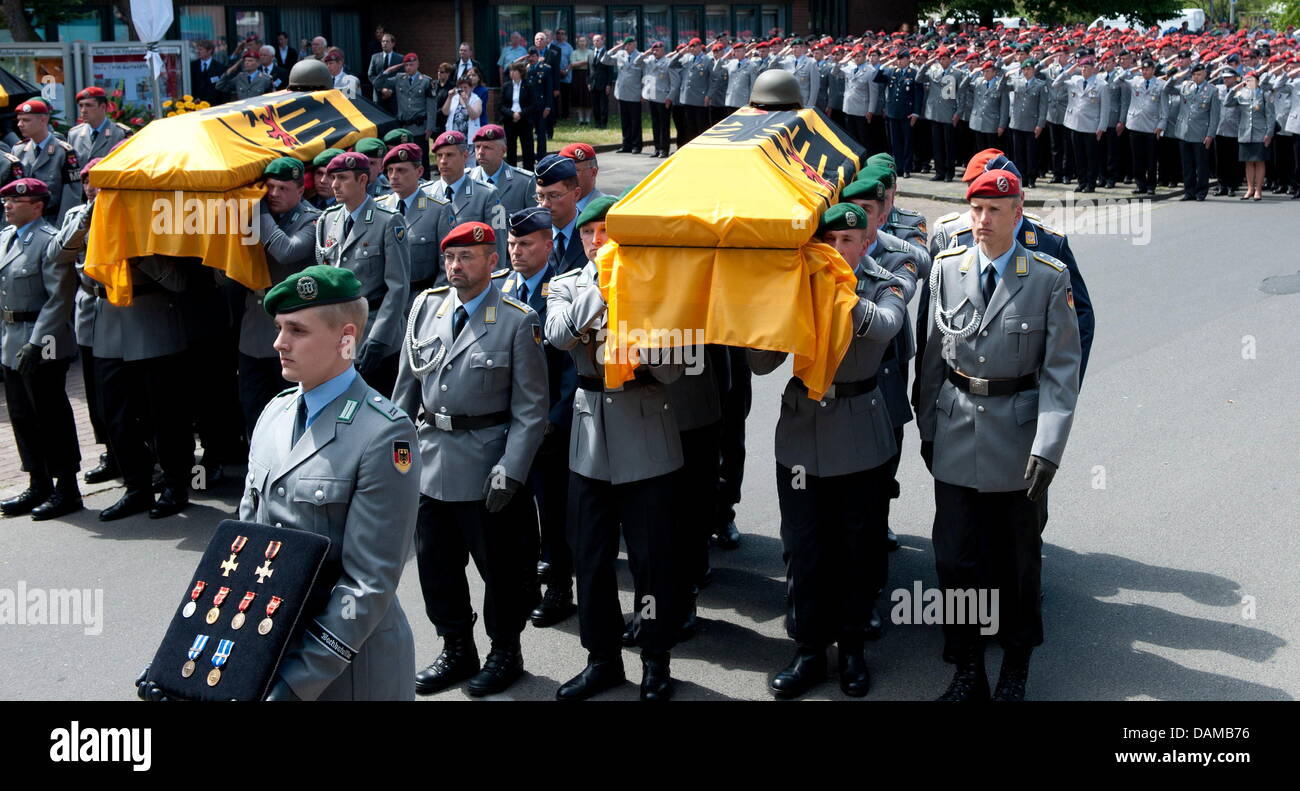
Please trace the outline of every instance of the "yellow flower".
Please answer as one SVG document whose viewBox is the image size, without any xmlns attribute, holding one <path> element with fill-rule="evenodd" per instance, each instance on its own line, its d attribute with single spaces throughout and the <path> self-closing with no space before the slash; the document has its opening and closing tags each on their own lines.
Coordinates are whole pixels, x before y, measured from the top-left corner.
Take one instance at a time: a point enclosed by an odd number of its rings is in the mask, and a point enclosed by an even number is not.
<svg viewBox="0 0 1300 791">
<path fill-rule="evenodd" d="M 168 100 L 164 101 L 162 106 L 166 108 L 170 108 L 173 104 L 173 100 Z"/>
<path fill-rule="evenodd" d="M 169 111 L 166 113 L 166 117 L 172 117 L 177 115 L 177 111 Z"/>
<path fill-rule="evenodd" d="M 187 94 L 182 97 L 184 101 L 188 102 L 193 101 L 193 97 L 191 95 Z"/>
</svg>

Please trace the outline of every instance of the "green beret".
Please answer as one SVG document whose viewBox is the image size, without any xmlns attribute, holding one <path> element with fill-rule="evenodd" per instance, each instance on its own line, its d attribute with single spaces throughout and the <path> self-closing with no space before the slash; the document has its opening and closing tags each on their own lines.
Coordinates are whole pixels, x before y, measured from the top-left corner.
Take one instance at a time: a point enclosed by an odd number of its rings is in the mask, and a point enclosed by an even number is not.
<svg viewBox="0 0 1300 791">
<path fill-rule="evenodd" d="M 382 140 L 376 138 L 363 138 L 354 145 L 353 150 L 357 153 L 365 154 L 367 157 L 382 159 L 387 152 L 387 148 Z"/>
<path fill-rule="evenodd" d="M 387 146 L 391 148 L 399 144 L 415 142 L 415 136 L 409 130 L 402 128 L 397 128 L 387 133 L 384 137 L 382 142 Z"/>
<path fill-rule="evenodd" d="M 1021 68 L 1037 67 L 1038 63 L 1038 59 L 1030 58 L 1025 60 L 1021 64 Z"/>
<path fill-rule="evenodd" d="M 347 302 L 355 299 L 361 295 L 360 281 L 352 271 L 346 268 L 323 265 L 314 265 L 288 277 L 283 281 L 271 287 L 263 299 L 262 305 L 267 314 L 273 316 L 315 306 Z"/>
<path fill-rule="evenodd" d="M 628 43 L 635 43 L 636 40 L 635 37 L 629 36 L 624 38 L 623 43 L 624 45 Z"/>
<path fill-rule="evenodd" d="M 841 200 L 847 201 L 857 199 L 864 199 L 882 201 L 886 198 L 885 192 L 886 188 L 878 178 L 856 179 L 841 191 Z"/>
<path fill-rule="evenodd" d="M 263 177 L 285 181 L 296 181 L 303 179 L 304 165 L 300 160 L 290 157 L 280 157 L 271 161 L 265 168 L 263 172 Z"/>
<path fill-rule="evenodd" d="M 590 201 L 585 208 L 577 218 L 575 227 L 580 228 L 587 223 L 595 221 L 604 221 L 609 210 L 619 199 L 612 196 L 604 195 Z"/>
<path fill-rule="evenodd" d="M 345 152 L 341 149 L 335 148 L 327 148 L 314 157 L 311 164 L 315 168 L 326 167 L 334 157 Z"/>
<path fill-rule="evenodd" d="M 879 153 L 867 158 L 867 166 L 883 164 L 887 166 L 893 172 L 897 173 L 897 165 L 891 154 L 885 153 Z"/>
<path fill-rule="evenodd" d="M 869 166 L 859 171 L 855 180 L 879 180 L 886 189 L 890 189 L 895 185 L 896 179 L 896 175 L 893 170 L 883 165 L 876 165 L 874 166 Z"/>
<path fill-rule="evenodd" d="M 817 231 L 819 235 L 828 231 L 855 230 L 868 230 L 868 218 L 866 212 L 860 207 L 851 203 L 839 203 L 832 206 L 823 214 Z"/>
</svg>

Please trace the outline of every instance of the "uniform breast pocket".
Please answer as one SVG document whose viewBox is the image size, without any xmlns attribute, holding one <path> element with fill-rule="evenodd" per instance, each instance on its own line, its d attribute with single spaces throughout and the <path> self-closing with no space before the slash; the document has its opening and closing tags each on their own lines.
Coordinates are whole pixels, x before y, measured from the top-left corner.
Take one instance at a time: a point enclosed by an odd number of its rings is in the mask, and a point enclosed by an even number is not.
<svg viewBox="0 0 1300 791">
<path fill-rule="evenodd" d="M 1019 361 L 1028 361 L 1035 360 L 1041 355 L 1044 339 L 1045 317 L 1041 315 L 1026 315 L 1022 316 L 1008 316 L 1004 318 L 1004 331 L 1011 347 L 1015 350 L 1015 359 Z"/>
<path fill-rule="evenodd" d="M 479 391 L 484 393 L 500 391 L 509 387 L 511 380 L 511 369 L 510 350 L 497 350 L 493 351 L 472 352 L 469 358 L 469 365 L 477 380 Z"/>
<path fill-rule="evenodd" d="M 308 528 L 320 535 L 327 535 L 336 546 L 341 542 L 348 508 L 354 485 L 353 480 L 333 477 L 304 477 L 295 481 L 293 493 L 294 516 L 302 527 Z"/>
<path fill-rule="evenodd" d="M 250 458 L 246 480 L 246 487 L 244 500 L 251 512 L 249 518 L 255 521 L 264 520 L 265 516 L 260 513 L 265 501 L 265 488 L 270 468 L 260 463 L 256 459 Z"/>
<path fill-rule="evenodd" d="M 666 392 L 645 397 L 640 404 L 643 428 L 643 439 L 648 456 L 655 461 L 667 461 L 680 454 L 680 438 L 676 426 L 675 419 L 670 419 L 670 409 Z"/>
<path fill-rule="evenodd" d="M 24 265 L 13 273 L 12 283 L 15 296 L 26 303 L 36 299 L 44 299 L 45 293 L 41 270 L 40 266 Z"/>
</svg>

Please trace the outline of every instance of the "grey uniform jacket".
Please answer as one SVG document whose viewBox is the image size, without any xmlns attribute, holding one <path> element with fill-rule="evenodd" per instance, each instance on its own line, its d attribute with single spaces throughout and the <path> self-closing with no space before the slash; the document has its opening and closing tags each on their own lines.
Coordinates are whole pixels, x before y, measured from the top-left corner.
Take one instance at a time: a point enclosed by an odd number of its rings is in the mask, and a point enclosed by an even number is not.
<svg viewBox="0 0 1300 791">
<path fill-rule="evenodd" d="M 392 73 L 381 76 L 373 84 L 377 90 L 387 88 L 393 91 L 396 102 L 398 121 L 404 123 L 420 120 L 425 122 L 425 130 L 414 129 L 410 130 L 417 133 L 431 130 L 436 122 L 437 111 L 436 102 L 436 88 L 431 77 L 419 72 L 413 78 L 403 70 L 398 70 Z"/>
<path fill-rule="evenodd" d="M 1125 117 L 1122 113 L 1124 109 L 1122 96 L 1124 89 L 1123 81 L 1126 76 L 1126 71 L 1118 66 L 1104 74 L 1108 100 L 1105 122 L 1108 129 L 1114 130 L 1115 126 Z"/>
<path fill-rule="evenodd" d="M 1179 117 L 1167 132 L 1175 139 L 1187 142 L 1202 142 L 1205 137 L 1212 137 L 1219 126 L 1219 107 L 1215 86 L 1205 80 L 1198 86 L 1192 80 L 1185 78 L 1171 80 L 1165 87 L 1165 92 L 1177 92 L 1181 97 Z"/>
<path fill-rule="evenodd" d="M 1004 275 L 987 306 L 983 300 L 977 250 L 961 246 L 945 250 L 935 259 L 931 275 L 931 303 L 927 310 L 927 338 L 919 378 L 918 427 L 922 441 L 934 441 L 933 476 L 940 481 L 985 492 L 1026 490 L 1024 474 L 1031 453 L 1059 465 L 1066 446 L 1077 398 L 1081 352 L 1076 312 L 1070 304 L 1070 275 L 1064 263 L 1016 244 Z M 1038 387 L 1010 395 L 985 396 L 964 392 L 947 380 L 948 366 L 971 376 L 1002 379 L 1038 373 Z M 935 324 L 935 310 L 954 311 L 946 321 L 956 332 L 968 331 L 966 339 L 952 338 L 952 361 L 945 359 L 944 335 Z M 975 311 L 981 315 L 975 329 L 970 329 Z"/>
<path fill-rule="evenodd" d="M 823 67 L 821 72 L 823 84 L 829 84 L 827 95 L 827 104 L 821 106 L 833 109 L 842 109 L 846 87 L 846 81 L 842 71 L 837 68 L 838 64 L 829 57 L 823 61 Z"/>
<path fill-rule="evenodd" d="M 933 63 L 919 73 L 918 82 L 924 86 L 926 90 L 924 117 L 935 122 L 951 124 L 954 116 L 959 114 L 960 89 L 964 74 L 951 65 L 945 70 L 937 63 Z"/>
<path fill-rule="evenodd" d="M 436 238 L 439 243 L 453 228 L 464 222 L 477 221 L 490 225 L 494 230 L 499 258 L 503 263 L 508 261 L 506 244 L 507 238 L 507 219 L 505 209 L 501 206 L 499 194 L 494 186 L 467 177 L 451 202 L 450 210 L 440 212 Z M 439 178 L 420 188 L 427 194 L 445 198 L 446 185 Z"/>
<path fill-rule="evenodd" d="M 316 263 L 351 269 L 361 283 L 362 295 L 371 303 L 364 341 L 358 350 L 359 358 L 374 353 L 384 358 L 398 351 L 404 329 L 410 279 L 410 256 L 405 222 L 397 212 L 379 206 L 368 196 L 360 208 L 360 216 L 345 239 L 344 232 L 348 212 L 345 205 L 338 204 L 321 213 L 316 225 Z M 378 345 L 378 351 L 368 351 L 372 345 Z"/>
<path fill-rule="evenodd" d="M 724 67 L 721 59 L 710 57 L 711 67 L 707 96 L 712 107 L 721 107 L 726 106 L 726 101 L 729 73 Z"/>
<path fill-rule="evenodd" d="M 670 68 L 683 70 L 679 94 L 677 99 L 681 104 L 689 106 L 704 106 L 704 100 L 707 95 L 712 68 L 712 60 L 703 52 L 693 58 L 684 50 L 669 57 Z"/>
<path fill-rule="evenodd" d="M 534 173 L 502 162 L 501 168 L 497 173 L 495 183 L 480 164 L 467 170 L 468 175 L 479 182 L 493 186 L 497 190 L 499 202 L 507 215 L 537 205 L 535 197 L 536 181 Z"/>
<path fill-rule="evenodd" d="M 188 277 L 186 269 L 166 257 L 155 255 L 132 259 L 130 264 L 133 287 L 148 290 L 144 293 L 135 293 L 131 305 L 126 307 L 113 306 L 107 299 L 96 299 L 97 312 L 94 321 L 93 355 L 97 358 L 108 358 L 132 361 L 161 357 L 181 352 L 188 348 L 188 338 L 180 295 L 186 288 Z"/>
<path fill-rule="evenodd" d="M 972 72 L 968 79 L 972 85 L 972 102 L 969 123 L 972 130 L 990 134 L 1007 126 L 1009 115 L 1009 101 L 1003 86 L 1005 78 L 997 76 L 990 80 L 985 80 L 982 73 Z"/>
<path fill-rule="evenodd" d="M 730 107 L 745 107 L 749 102 L 753 81 L 759 73 L 759 61 L 755 58 L 725 60 L 721 67 L 728 72 L 726 93 L 724 105 Z"/>
<path fill-rule="evenodd" d="M 450 212 L 450 201 L 417 188 L 417 195 L 403 216 L 407 225 L 406 240 L 410 262 L 409 276 L 411 284 L 418 284 L 407 296 L 407 311 L 414 300 L 417 290 L 446 284 L 445 270 L 442 261 L 439 230 L 444 224 L 444 215 Z M 397 212 L 399 199 L 396 193 L 389 193 L 376 199 L 376 205 Z"/>
<path fill-rule="evenodd" d="M 315 263 L 315 226 L 321 212 L 304 200 L 277 223 L 263 202 L 260 207 L 259 228 L 261 242 L 266 252 L 268 271 L 273 284 L 280 283 L 291 275 Z M 273 318 L 262 309 L 262 301 L 267 290 L 247 292 L 241 321 L 238 347 L 241 354 L 256 358 L 271 358 L 279 356 L 273 347 L 277 334 Z"/>
<path fill-rule="evenodd" d="M 64 248 L 75 254 L 74 266 L 77 287 L 74 298 L 74 335 L 79 346 L 93 347 L 94 337 L 94 322 L 99 309 L 97 303 L 98 297 L 91 291 L 97 283 L 84 274 L 84 264 L 86 237 L 82 227 L 84 216 L 90 208 L 90 204 L 81 204 L 67 212 L 58 233 L 58 240 Z"/>
<path fill-rule="evenodd" d="M 1109 109 L 1109 94 L 1102 75 L 1096 74 L 1086 81 L 1082 75 L 1074 75 L 1067 69 L 1055 78 L 1054 83 L 1064 85 L 1068 93 L 1068 101 L 1063 124 L 1072 131 L 1091 133 L 1105 130 Z"/>
<path fill-rule="evenodd" d="M 614 98 L 620 101 L 639 102 L 641 82 L 643 70 L 642 64 L 646 53 L 627 52 L 620 49 L 612 52 L 607 52 L 602 61 L 606 65 L 617 66 L 618 70 L 614 90 Z"/>
<path fill-rule="evenodd" d="M 722 418 L 722 403 L 716 372 L 706 346 L 698 345 L 693 350 L 694 359 L 698 361 L 698 369 L 686 368 L 681 377 L 668 385 L 670 410 L 674 412 L 679 431 L 689 431 L 714 424 Z"/>
<path fill-rule="evenodd" d="M 1226 105 L 1226 99 L 1229 88 L 1225 85 L 1217 85 L 1216 90 L 1216 101 L 1219 106 L 1219 127 L 1214 131 L 1216 135 L 1235 139 L 1238 135 L 1241 109 L 1239 105 Z"/>
<path fill-rule="evenodd" d="M 607 391 L 578 388 L 575 393 L 573 423 L 570 436 L 569 469 L 587 478 L 621 484 L 662 476 L 681 468 L 683 461 L 679 430 L 665 385 L 681 377 L 684 366 L 678 362 L 644 366 L 636 381 L 625 383 L 620 390 Z M 545 332 L 547 340 L 557 348 L 571 351 L 579 377 L 604 378 L 600 355 L 607 313 L 598 287 L 596 265 L 590 261 L 583 267 L 555 277 L 550 281 Z"/>
<path fill-rule="evenodd" d="M 860 65 L 850 64 L 837 67 L 844 76 L 845 86 L 842 110 L 847 115 L 865 117 L 866 113 L 871 111 L 871 100 L 876 87 L 873 79 L 876 71 L 875 67 L 865 61 Z"/>
<path fill-rule="evenodd" d="M 60 231 L 42 219 L 37 219 L 22 238 L 15 240 L 18 229 L 12 225 L 0 231 L 0 304 L 3 310 L 38 314 L 34 321 L 0 322 L 0 363 L 11 369 L 17 368 L 17 354 L 27 342 L 46 347 L 47 341 L 54 345 L 41 356 L 53 353 L 52 359 L 65 359 L 78 353 L 73 331 L 74 295 L 77 289 L 74 265 L 82 245 L 81 238 L 71 241 L 72 249 L 64 249 Z M 79 233 L 83 239 L 86 229 L 82 226 Z"/>
<path fill-rule="evenodd" d="M 655 58 L 644 52 L 637 60 L 643 72 L 641 97 L 648 101 L 662 104 L 666 100 L 670 99 L 676 102 L 678 98 L 678 73 L 670 68 L 670 59 L 666 57 Z"/>
<path fill-rule="evenodd" d="M 129 128 L 109 120 L 97 137 L 89 124 L 82 123 L 72 127 L 68 134 L 68 141 L 73 147 L 82 166 L 93 159 L 105 156 L 117 143 L 125 139 L 129 133 Z"/>
<path fill-rule="evenodd" d="M 1279 119 L 1279 123 L 1284 131 L 1290 134 L 1300 134 L 1300 74 L 1279 87 L 1275 93 L 1275 97 L 1286 96 L 1290 102 L 1290 107 L 1288 113 Z"/>
<path fill-rule="evenodd" d="M 891 341 L 891 345 L 882 362 L 878 376 L 892 426 L 900 427 L 911 421 L 913 416 L 909 400 L 907 381 L 907 364 L 916 354 L 917 345 L 911 322 L 905 320 L 903 326 Z M 929 256 L 918 252 L 916 246 L 881 230 L 877 235 L 878 243 L 869 255 L 882 268 L 891 273 L 902 287 L 905 306 L 910 303 L 918 289 L 918 284 L 928 277 L 931 264 Z"/>
<path fill-rule="evenodd" d="M 518 482 L 525 481 L 546 429 L 548 406 L 548 382 L 539 318 L 531 308 L 487 283 L 484 298 L 456 337 L 453 333 L 454 312 L 461 302 L 449 287 L 427 290 L 416 298 L 399 362 L 393 401 L 417 419 L 422 468 L 420 494 L 443 501 L 456 502 L 484 500 L 484 484 L 495 470 Z M 443 430 L 438 420 L 509 412 L 509 420 L 485 428 Z"/>
<path fill-rule="evenodd" d="M 793 376 L 783 392 L 775 442 L 776 461 L 786 467 L 801 466 L 810 476 L 831 477 L 868 470 L 884 464 L 898 451 L 884 397 L 878 386 L 867 392 L 840 398 L 829 392 L 819 401 L 811 400 L 797 378 Z M 875 376 L 892 339 L 908 319 L 902 283 L 868 257 L 864 257 L 856 271 L 859 302 L 853 307 L 854 336 L 834 375 L 834 383 L 859 382 Z M 761 375 L 775 370 L 784 360 L 787 353 L 749 349 L 748 356 L 753 373 Z"/>
<path fill-rule="evenodd" d="M 14 147 L 12 152 L 21 162 L 24 176 L 39 179 L 48 186 L 50 193 L 50 202 L 47 213 L 59 212 L 60 218 L 64 212 L 60 209 L 69 209 L 81 201 L 80 170 L 82 164 L 71 144 L 51 133 L 43 147 L 37 149 L 32 140 L 25 140 Z M 68 195 L 64 195 L 65 187 Z"/>
<path fill-rule="evenodd" d="M 350 387 L 320 412 L 295 445 L 291 443 L 299 396 L 298 388 L 281 393 L 264 408 L 251 439 L 246 483 L 239 507 L 239 519 L 316 533 L 331 539 L 325 567 L 339 570 L 327 602 L 315 613 L 303 612 L 309 628 L 288 645 L 277 674 L 303 700 L 409 700 L 414 698 L 414 644 L 409 624 L 396 595 L 415 531 L 421 461 L 415 453 L 416 431 L 409 418 L 357 375 Z M 410 449 L 410 466 L 404 472 L 395 461 L 400 448 Z"/>
<path fill-rule="evenodd" d="M 1009 106 L 1009 128 L 1019 131 L 1032 131 L 1036 128 L 1046 126 L 1048 113 L 1048 94 L 1047 83 L 1036 77 L 1026 80 L 1020 73 L 1003 77 L 1011 91 Z"/>
<path fill-rule="evenodd" d="M 810 57 L 805 55 L 801 61 L 793 56 L 788 56 L 779 62 L 779 67 L 791 72 L 798 83 L 803 100 L 804 107 L 812 107 L 816 101 L 820 88 L 820 75 L 817 62 Z"/>
<path fill-rule="evenodd" d="M 227 73 L 216 83 L 217 90 L 232 94 L 237 101 L 261 95 L 274 90 L 273 79 L 261 71 L 255 71 L 251 73 L 239 71 L 234 73 Z"/>
<path fill-rule="evenodd" d="M 1048 81 L 1048 123 L 1063 124 L 1069 100 L 1069 93 L 1067 87 L 1062 83 L 1056 81 L 1056 77 L 1065 71 L 1066 67 L 1060 64 L 1053 63 L 1048 65 L 1042 72 Z"/>
<path fill-rule="evenodd" d="M 1149 82 L 1139 75 L 1127 79 L 1122 86 L 1121 98 L 1125 112 L 1120 116 L 1127 129 L 1147 133 L 1154 133 L 1157 128 L 1162 128 L 1163 103 L 1161 98 L 1164 94 L 1165 80 L 1154 76 Z"/>
<path fill-rule="evenodd" d="M 1244 85 L 1240 85 L 1228 95 L 1224 105 L 1240 107 L 1238 140 L 1242 143 L 1252 143 L 1263 142 L 1265 136 L 1270 135 L 1273 127 L 1273 100 L 1271 95 L 1262 88 L 1258 88 L 1252 93 Z"/>
</svg>

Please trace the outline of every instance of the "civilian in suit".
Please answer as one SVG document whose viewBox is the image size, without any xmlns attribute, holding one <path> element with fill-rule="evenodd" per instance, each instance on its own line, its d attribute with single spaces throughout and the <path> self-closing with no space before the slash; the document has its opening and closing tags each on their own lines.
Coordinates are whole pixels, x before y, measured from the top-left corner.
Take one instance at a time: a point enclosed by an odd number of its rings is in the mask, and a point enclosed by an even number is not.
<svg viewBox="0 0 1300 791">
<path fill-rule="evenodd" d="M 507 153 L 507 162 L 512 166 L 516 165 L 518 148 L 522 145 L 523 169 L 531 171 L 535 162 L 532 120 L 534 115 L 534 92 L 523 82 L 527 68 L 523 63 L 512 63 L 507 70 L 509 80 L 504 83 L 500 91 L 497 116 L 506 135 L 505 145 Z"/>
<path fill-rule="evenodd" d="M 396 113 L 396 100 L 392 90 L 380 84 L 380 77 L 390 68 L 402 63 L 403 55 L 395 51 L 395 37 L 390 33 L 385 32 L 381 39 L 381 51 L 371 56 L 367 72 L 368 80 L 372 87 L 372 99 L 380 107 L 391 114 Z"/>
<path fill-rule="evenodd" d="M 298 51 L 291 43 L 290 39 L 287 33 L 282 31 L 276 35 L 277 42 L 274 51 L 275 65 L 288 72 L 299 59 Z"/>
<path fill-rule="evenodd" d="M 269 45 L 264 45 L 259 50 L 259 70 L 271 79 L 271 90 L 276 91 L 286 89 L 288 84 L 288 70 L 278 65 L 275 60 L 275 49 Z"/>
<path fill-rule="evenodd" d="M 203 40 L 196 43 L 196 58 L 190 63 L 191 75 L 191 92 L 196 101 L 207 101 L 213 105 L 222 103 L 225 99 L 217 88 L 217 82 L 222 78 L 223 64 L 215 59 L 213 41 Z"/>
<path fill-rule="evenodd" d="M 608 52 L 603 35 L 597 34 L 592 37 L 593 52 L 588 77 L 588 86 L 591 94 L 593 115 L 592 119 L 595 126 L 601 129 L 607 128 L 609 116 L 609 101 L 616 69 L 604 62 L 604 57 Z"/>
</svg>

